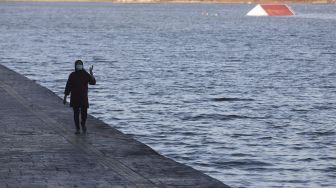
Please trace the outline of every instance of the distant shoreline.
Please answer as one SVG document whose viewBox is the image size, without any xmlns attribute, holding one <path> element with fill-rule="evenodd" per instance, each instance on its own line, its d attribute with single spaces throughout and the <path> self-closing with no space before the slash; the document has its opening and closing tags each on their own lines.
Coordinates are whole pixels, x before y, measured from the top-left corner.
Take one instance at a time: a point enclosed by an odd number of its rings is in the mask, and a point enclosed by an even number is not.
<svg viewBox="0 0 336 188">
<path fill-rule="evenodd" d="M 7 2 L 61 2 L 74 2 L 72 3 L 81 2 L 97 2 L 108 3 L 112 3 L 139 4 L 146 3 L 150 4 L 163 3 L 177 3 L 186 4 L 193 3 L 224 4 L 258 4 L 263 3 L 267 4 L 278 3 L 284 4 L 288 3 L 309 4 L 335 4 L 336 0 L 283 0 L 285 1 L 277 0 L 0 0 L 0 3 Z"/>
</svg>

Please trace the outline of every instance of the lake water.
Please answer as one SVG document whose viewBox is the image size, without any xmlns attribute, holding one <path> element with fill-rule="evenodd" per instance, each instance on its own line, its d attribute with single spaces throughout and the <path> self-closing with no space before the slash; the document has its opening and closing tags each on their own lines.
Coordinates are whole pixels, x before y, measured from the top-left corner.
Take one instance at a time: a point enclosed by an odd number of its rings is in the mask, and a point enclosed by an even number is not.
<svg viewBox="0 0 336 188">
<path fill-rule="evenodd" d="M 336 5 L 291 5 L 298 15 L 294 17 L 246 17 L 245 14 L 255 5 L 197 4 L 124 4 L 94 3 L 0 3 L 0 63 L 25 75 L 62 96 L 66 80 L 76 59 L 84 59 L 86 68 L 93 64 L 98 84 L 90 89 L 90 113 L 114 127 L 147 144 L 162 154 L 173 159 L 191 166 L 234 187 L 336 187 L 336 31 Z"/>
</svg>

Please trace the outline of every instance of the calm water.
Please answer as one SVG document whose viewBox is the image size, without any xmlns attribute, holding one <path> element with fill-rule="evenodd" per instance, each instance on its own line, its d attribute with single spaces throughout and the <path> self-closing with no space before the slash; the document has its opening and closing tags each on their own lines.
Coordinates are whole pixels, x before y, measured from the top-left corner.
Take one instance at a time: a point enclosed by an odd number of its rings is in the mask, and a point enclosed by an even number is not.
<svg viewBox="0 0 336 188">
<path fill-rule="evenodd" d="M 14 4 L 0 3 L 0 63 L 20 72 L 62 96 L 66 80 L 75 60 L 82 59 L 87 62 L 86 67 L 94 63 L 98 85 L 91 87 L 91 114 L 103 120 L 118 129 L 149 145 L 164 155 L 200 170 L 234 187 L 336 187 L 336 181 L 336 50 L 336 5 L 292 5 L 298 16 L 283 18 L 266 17 L 262 18 L 244 16 L 254 5 L 196 5 L 157 4 L 143 5 L 50 3 Z"/>
</svg>

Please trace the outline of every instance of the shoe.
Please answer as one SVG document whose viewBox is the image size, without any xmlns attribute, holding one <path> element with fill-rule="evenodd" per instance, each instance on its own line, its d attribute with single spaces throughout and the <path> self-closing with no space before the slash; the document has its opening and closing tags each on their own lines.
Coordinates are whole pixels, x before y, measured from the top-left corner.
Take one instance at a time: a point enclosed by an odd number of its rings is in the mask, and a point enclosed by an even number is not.
<svg viewBox="0 0 336 188">
<path fill-rule="evenodd" d="M 78 130 L 77 129 L 75 133 L 76 135 L 80 134 L 80 131 Z"/>
<path fill-rule="evenodd" d="M 87 129 L 85 125 L 84 125 L 82 125 L 82 130 L 85 135 L 87 131 Z"/>
</svg>

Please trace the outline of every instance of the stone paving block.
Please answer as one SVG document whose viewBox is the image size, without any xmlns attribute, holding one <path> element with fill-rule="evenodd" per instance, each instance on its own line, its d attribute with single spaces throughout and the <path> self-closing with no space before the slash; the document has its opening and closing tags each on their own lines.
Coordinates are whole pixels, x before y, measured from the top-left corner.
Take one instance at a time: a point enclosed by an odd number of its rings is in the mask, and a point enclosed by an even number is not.
<svg viewBox="0 0 336 188">
<path fill-rule="evenodd" d="M 54 188 L 61 187 L 78 187 L 82 188 L 89 187 L 114 188 L 125 187 L 129 188 L 136 187 L 148 188 L 153 187 L 194 187 L 215 188 L 228 187 L 223 183 L 200 172 L 188 166 L 178 163 L 159 154 L 150 147 L 111 127 L 99 120 L 89 115 L 87 121 L 88 135 L 73 135 L 74 129 L 71 109 L 62 104 L 62 99 L 49 90 L 41 86 L 21 75 L 0 65 L 0 98 L 2 99 L 0 107 L 0 167 L 0 187 Z"/>
</svg>

